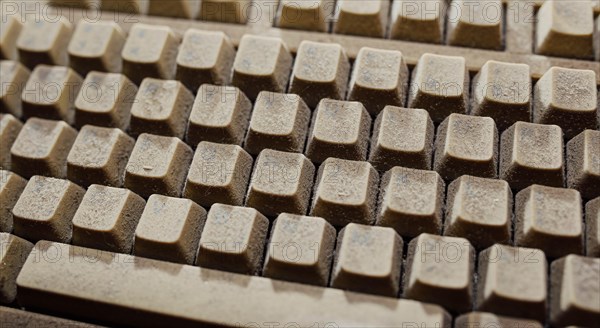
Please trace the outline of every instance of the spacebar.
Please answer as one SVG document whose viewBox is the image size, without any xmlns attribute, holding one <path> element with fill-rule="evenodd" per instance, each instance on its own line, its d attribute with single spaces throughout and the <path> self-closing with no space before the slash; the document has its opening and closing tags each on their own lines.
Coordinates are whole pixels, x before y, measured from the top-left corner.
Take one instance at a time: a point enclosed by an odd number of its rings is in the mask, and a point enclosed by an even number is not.
<svg viewBox="0 0 600 328">
<path fill-rule="evenodd" d="M 409 300 L 373 296 L 334 289 L 292 283 L 260 277 L 243 275 L 160 261 L 57 243 L 40 241 L 29 256 L 17 280 L 18 290 L 18 302 L 26 308 L 37 309 L 107 324 L 138 326 L 180 325 L 191 326 L 267 327 L 450 327 L 451 319 L 441 307 Z"/>
</svg>

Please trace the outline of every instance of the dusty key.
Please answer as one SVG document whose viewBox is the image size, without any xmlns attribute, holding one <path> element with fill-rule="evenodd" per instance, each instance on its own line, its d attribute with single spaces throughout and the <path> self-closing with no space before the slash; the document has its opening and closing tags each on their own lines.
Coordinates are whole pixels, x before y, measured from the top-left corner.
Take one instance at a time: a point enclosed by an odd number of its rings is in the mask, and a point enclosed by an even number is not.
<svg viewBox="0 0 600 328">
<path fill-rule="evenodd" d="M 481 0 L 477 1 L 467 0 L 453 0 L 449 7 L 447 21 L 447 41 L 448 45 L 497 50 L 501 50 L 503 47 L 504 20 L 503 15 L 504 8 L 501 0 Z"/>
<path fill-rule="evenodd" d="M 215 204 L 210 209 L 201 235 L 199 248 L 195 263 L 202 267 L 253 275 L 257 274 L 261 268 L 263 257 L 263 251 L 269 227 L 269 220 L 259 212 L 252 208 L 233 206 L 221 204 Z"/>
<path fill-rule="evenodd" d="M 585 210 L 586 216 L 586 255 L 592 257 L 600 257 L 600 197 L 590 201 L 586 204 Z"/>
<path fill-rule="evenodd" d="M 20 175 L 26 178 L 36 175 L 43 175 L 61 178 L 66 177 L 67 169 L 66 165 L 69 152 L 77 136 L 77 131 L 69 126 L 63 121 L 54 121 L 35 118 L 31 118 L 25 124 L 21 130 L 11 149 L 11 170 Z"/>
<path fill-rule="evenodd" d="M 42 314 L 34 312 L 22 310 L 14 308 L 0 306 L 0 325 L 7 327 L 11 327 L 12 324 L 16 327 L 58 327 L 81 328 L 89 328 L 100 327 L 95 325 L 85 323 Z"/>
<path fill-rule="evenodd" d="M 551 266 L 551 280 L 550 284 L 551 288 L 550 305 L 550 322 L 555 326 L 566 326 L 573 325 L 591 327 L 597 327 L 600 320 L 600 282 L 598 278 L 600 275 L 600 258 L 590 258 L 574 255 L 569 255 L 561 259 L 554 261 Z"/>
<path fill-rule="evenodd" d="M 394 167 L 383 176 L 379 198 L 376 225 L 394 228 L 401 236 L 416 237 L 422 233 L 441 234 L 444 202 L 446 185 L 437 172 L 399 167 Z"/>
<path fill-rule="evenodd" d="M 190 147 L 177 138 L 153 135 L 144 133 L 139 136 L 133 150 L 126 167 L 124 184 L 126 188 L 130 189 L 146 199 L 152 194 L 162 194 L 175 197 L 179 197 L 181 194 L 190 163 L 192 159 L 193 153 Z"/>
<path fill-rule="evenodd" d="M 238 88 L 229 86 L 220 86 L 204 84 L 200 88 L 193 104 L 186 134 L 186 139 L 187 143 L 193 146 L 197 145 L 200 141 L 207 141 L 241 145 L 243 141 L 250 117 L 252 109 L 252 103 Z"/>
<path fill-rule="evenodd" d="M 123 12 L 133 14 L 143 14 L 147 13 L 148 7 L 148 0 L 100 0 L 100 10 L 105 11 L 110 11 Z"/>
<path fill-rule="evenodd" d="M 123 184 L 125 169 L 131 153 L 135 144 L 135 140 L 119 129 L 98 127 L 90 125 L 86 125 L 80 130 L 67 158 L 67 177 L 71 180 L 82 186 L 86 187 L 92 184 L 98 184 L 117 187 L 121 187 Z"/>
<path fill-rule="evenodd" d="M 402 238 L 391 228 L 367 226 L 351 223 L 340 231 L 337 242 L 336 253 L 332 270 L 331 286 L 336 288 L 393 297 L 397 296 L 399 291 L 403 243 Z"/>
<path fill-rule="evenodd" d="M 145 78 L 141 84 L 131 109 L 130 133 L 137 136 L 142 133 L 150 133 L 159 135 L 172 136 L 183 139 L 194 100 L 194 96 L 181 82 L 174 80 L 162 80 L 151 78 Z"/>
<path fill-rule="evenodd" d="M 145 77 L 151 77 L 170 80 L 175 77 L 177 49 L 180 42 L 180 36 L 169 27 L 158 25 L 149 25 L 137 23 L 130 28 L 129 35 L 122 50 L 123 68 L 123 73 L 129 77 L 133 82 L 139 85 Z"/>
<path fill-rule="evenodd" d="M 4 19 L 0 20 L 0 59 L 17 60 L 18 58 L 18 54 L 16 44 L 20 33 L 23 27 L 23 23 L 19 20 L 18 15 L 6 15 Z"/>
<path fill-rule="evenodd" d="M 163 16 L 179 18 L 194 19 L 196 18 L 199 12 L 200 6 L 200 0 L 174 0 L 169 1 L 159 0 L 149 0 L 148 11 L 148 15 Z"/>
<path fill-rule="evenodd" d="M 202 84 L 228 85 L 230 81 L 230 77 L 236 52 L 234 47 L 231 41 L 227 35 L 220 31 L 207 31 L 190 28 L 184 33 L 183 38 L 176 60 L 177 66 L 176 79 L 182 82 L 191 91 L 195 93 Z"/>
<path fill-rule="evenodd" d="M 279 215 L 273 224 L 269 241 L 266 245 L 267 249 L 263 271 L 263 276 L 278 279 L 307 284 L 324 286 L 328 283 L 336 235 L 335 228 L 322 218 L 318 217 L 311 217 L 284 213 Z"/>
<path fill-rule="evenodd" d="M 289 92 L 300 95 L 310 108 L 315 108 L 321 99 L 328 98 L 341 100 L 345 97 L 350 67 L 347 56 L 343 48 L 339 44 L 329 43 L 321 43 L 309 41 L 304 41 L 299 44 L 290 83 Z"/>
<path fill-rule="evenodd" d="M 17 117 L 21 117 L 22 113 L 22 106 L 21 95 L 30 76 L 30 71 L 23 65 L 16 61 L 2 60 L 0 63 L 0 111 L 3 112 L 9 113 Z"/>
<path fill-rule="evenodd" d="M 533 185 L 517 193 L 515 200 L 515 245 L 520 246 L 541 248 L 549 258 L 557 258 L 569 254 L 583 254 L 583 233 L 582 200 L 578 191 L 571 189 L 556 188 L 538 185 Z"/>
<path fill-rule="evenodd" d="M 9 114 L 0 114 L 0 144 L 3 148 L 6 147 L 6 151 L 0 152 L 0 168 L 8 170 L 11 166 L 11 155 L 10 150 L 23 126 L 21 122 L 13 116 Z"/>
<path fill-rule="evenodd" d="M 270 217 L 275 217 L 281 213 L 306 214 L 312 189 L 315 171 L 314 165 L 302 154 L 265 149 L 258 155 L 248 189 L 245 204 L 249 207 L 255 208 L 263 214 Z"/>
<path fill-rule="evenodd" d="M 64 16 L 57 19 L 33 19 L 25 23 L 23 28 L 17 40 L 17 47 L 19 55 L 19 60 L 26 66 L 31 69 L 40 64 L 67 66 L 69 62 L 67 50 L 69 41 L 73 32 L 73 26 Z"/>
<path fill-rule="evenodd" d="M 466 68 L 465 59 L 461 57 L 437 55 L 428 53 L 422 55 L 413 71 L 408 98 L 408 107 L 426 109 L 430 114 L 434 122 L 439 123 L 452 113 L 466 114 L 468 106 L 469 92 L 469 75 Z"/>
<path fill-rule="evenodd" d="M 12 210 L 20 196 L 27 183 L 27 180 L 12 172 L 4 170 L 0 170 L 0 232 L 11 232 L 13 229 L 13 215 Z"/>
<path fill-rule="evenodd" d="M 67 180 L 45 177 L 36 175 L 31 178 L 13 209 L 14 234 L 31 241 L 48 240 L 68 243 L 72 237 L 72 220 L 86 190 Z"/>
<path fill-rule="evenodd" d="M 410 41 L 432 43 L 442 43 L 444 38 L 444 26 L 447 3 L 443 0 L 393 0 L 391 12 L 391 20 L 389 33 L 391 38 Z"/>
<path fill-rule="evenodd" d="M 492 312 L 496 314 L 537 320 L 541 322 L 545 320 L 547 301 L 547 272 L 548 266 L 544 252 L 538 249 L 508 246 L 496 244 L 479 253 L 479 264 L 476 309 L 480 311 Z"/>
<path fill-rule="evenodd" d="M 121 52 L 125 42 L 126 34 L 117 23 L 110 21 L 99 21 L 89 22 L 85 20 L 81 20 L 76 27 L 71 40 L 68 46 L 69 62 L 70 66 L 80 74 L 85 75 L 91 71 L 120 72 L 122 68 Z"/>
<path fill-rule="evenodd" d="M 336 9 L 333 27 L 333 32 L 339 34 L 344 34 L 384 38 L 386 32 L 389 12 L 389 1 L 385 0 L 375 0 L 360 2 L 349 0 L 341 0 L 336 3 Z"/>
<path fill-rule="evenodd" d="M 310 215 L 322 217 L 335 226 L 343 227 L 349 223 L 371 224 L 375 221 L 376 199 L 377 189 L 379 182 L 379 175 L 369 163 L 332 158 L 328 158 L 320 166 L 315 184 L 315 188 Z"/>
<path fill-rule="evenodd" d="M 260 91 L 284 92 L 287 86 L 292 66 L 293 59 L 285 43 L 279 38 L 256 36 L 247 34 L 241 38 L 233 65 L 232 84 L 242 90 L 250 100 L 255 100 Z"/>
<path fill-rule="evenodd" d="M 600 131 L 590 130 L 585 130 L 577 136 L 567 143 L 566 151 L 567 153 L 567 187 L 580 191 L 583 198 L 590 199 L 600 196 Z"/>
<path fill-rule="evenodd" d="M 233 23 L 246 24 L 252 5 L 250 0 L 201 0 L 200 18 L 201 20 L 216 21 L 226 23 Z"/>
<path fill-rule="evenodd" d="M 360 49 L 354 63 L 354 67 L 350 78 L 348 94 L 348 100 L 358 101 L 363 103 L 369 113 L 375 116 L 387 105 L 404 106 L 408 87 L 409 72 L 403 56 L 400 51 L 383 50 L 365 47 Z M 352 0 L 346 0 L 346 3 L 359 3 Z"/>
<path fill-rule="evenodd" d="M 129 190 L 93 184 L 89 187 L 82 200 L 73 218 L 73 235 L 72 244 L 97 249 L 127 254 L 131 253 L 135 230 L 146 203 L 143 198 Z"/>
<path fill-rule="evenodd" d="M 481 312 L 472 312 L 456 317 L 454 326 L 458 328 L 487 327 L 494 327 L 517 328 L 521 327 L 534 328 L 543 328 L 542 324 L 536 321 L 524 319 L 502 316 L 491 313 Z"/>
<path fill-rule="evenodd" d="M 333 12 L 334 6 L 333 1 L 329 0 L 304 1 L 286 0 L 282 0 L 277 14 L 277 26 L 284 28 L 304 30 L 326 32 L 329 30 L 329 21 Z"/>
<path fill-rule="evenodd" d="M 24 239 L 18 237 L 8 233 L 0 232 L 0 267 L 2 267 L 2 271 L 0 273 L 0 280 L 2 283 L 0 286 L 0 304 L 10 304 L 15 301 L 17 294 L 17 287 L 16 283 L 17 277 L 30 252 L 33 248 L 33 244 Z"/>
</svg>

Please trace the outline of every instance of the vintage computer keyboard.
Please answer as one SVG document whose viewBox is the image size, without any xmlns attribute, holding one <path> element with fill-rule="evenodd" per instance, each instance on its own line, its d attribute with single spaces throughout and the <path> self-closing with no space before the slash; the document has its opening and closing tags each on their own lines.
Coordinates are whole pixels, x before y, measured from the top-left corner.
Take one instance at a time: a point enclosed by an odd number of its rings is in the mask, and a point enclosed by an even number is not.
<svg viewBox="0 0 600 328">
<path fill-rule="evenodd" d="M 0 327 L 176 326 L 275 327 L 341 327 L 600 327 L 600 120 L 598 88 L 600 80 L 600 0 L 78 0 L 20 1 L 2 0 L 1 4 L 0 57 Z"/>
</svg>

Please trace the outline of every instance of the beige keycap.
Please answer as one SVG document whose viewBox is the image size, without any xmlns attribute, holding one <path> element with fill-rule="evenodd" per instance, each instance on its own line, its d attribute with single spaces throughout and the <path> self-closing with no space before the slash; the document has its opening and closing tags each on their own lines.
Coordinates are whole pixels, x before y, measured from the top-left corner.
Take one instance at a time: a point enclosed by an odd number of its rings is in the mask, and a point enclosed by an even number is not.
<svg viewBox="0 0 600 328">
<path fill-rule="evenodd" d="M 503 25 L 504 20 L 503 15 L 504 8 L 501 0 L 480 0 L 476 1 L 468 0 L 453 0 L 448 9 L 447 26 L 447 41 L 448 45 L 497 50 L 503 49 Z"/>
<path fill-rule="evenodd" d="M 172 136 L 183 139 L 194 100 L 194 96 L 181 82 L 174 80 L 162 80 L 151 78 L 145 78 L 141 84 L 131 109 L 130 133 L 134 135 L 138 135 L 142 133 L 150 133 L 159 135 Z"/>
<path fill-rule="evenodd" d="M 543 328 L 542 324 L 536 321 L 516 318 L 497 315 L 492 313 L 480 312 L 472 312 L 456 317 L 454 325 L 456 328 L 483 327 L 497 327 L 516 328 L 520 327 L 535 328 Z"/>
<path fill-rule="evenodd" d="M 255 209 L 221 204 L 215 204 L 210 209 L 201 235 L 199 248 L 195 264 L 202 267 L 253 275 L 257 274 L 260 270 L 263 258 L 263 251 L 269 227 L 269 220 Z"/>
<path fill-rule="evenodd" d="M 192 264 L 196 254 L 202 229 L 206 219 L 206 211 L 192 200 L 164 196 L 155 194 L 150 196 L 135 231 L 134 251 L 135 255 L 167 261 L 188 264 Z"/>
<path fill-rule="evenodd" d="M 62 178 L 66 177 L 66 165 L 69 152 L 77 136 L 77 131 L 69 126 L 63 121 L 54 121 L 35 118 L 31 118 L 25 124 L 21 130 L 11 149 L 11 170 L 20 175 L 26 178 L 36 175 L 44 175 L 58 178 Z"/>
<path fill-rule="evenodd" d="M 566 151 L 567 153 L 567 187 L 578 190 L 581 194 L 583 198 L 590 199 L 600 196 L 600 168 L 600 131 L 589 130 L 585 130 L 577 136 L 567 143 Z"/>
<path fill-rule="evenodd" d="M 193 160 L 188 173 L 183 196 L 190 199 L 207 208 L 216 203 L 220 203 L 234 205 L 242 205 L 251 174 L 253 161 L 252 157 L 240 147 L 236 145 L 221 144 L 203 141 L 198 144 Z"/>
<path fill-rule="evenodd" d="M 347 56 L 343 48 L 339 44 L 329 43 L 321 43 L 309 41 L 302 41 L 299 46 L 297 52 L 289 88 L 289 92 L 300 95 L 310 108 L 315 108 L 321 99 L 326 98 L 341 100 L 345 98 L 350 67 Z"/>
<path fill-rule="evenodd" d="M 119 73 L 122 68 L 122 63 L 121 54 L 126 38 L 126 34 L 117 23 L 110 21 L 91 21 L 81 20 L 76 27 L 71 40 L 68 46 L 69 62 L 71 67 L 84 76 L 91 71 L 101 71 Z"/>
<path fill-rule="evenodd" d="M 231 23 L 246 24 L 252 5 L 250 0 L 201 0 L 200 19 L 210 21 L 214 21 L 226 23 Z"/>
<path fill-rule="evenodd" d="M 284 213 L 279 215 L 273 224 L 269 241 L 266 245 L 267 249 L 263 271 L 263 276 L 271 278 L 314 285 L 326 286 L 328 282 L 333 254 L 336 235 L 335 228 L 321 217 L 310 217 Z"/>
<path fill-rule="evenodd" d="M 329 99 L 323 99 L 319 104 L 313 116 L 313 122 L 308 137 L 306 149 L 305 153 L 313 162 L 320 163 L 331 157 L 353 160 L 366 160 L 369 141 L 369 135 L 371 123 L 371 118 L 363 105 L 359 102 L 341 101 Z"/>
<path fill-rule="evenodd" d="M 158 25 L 151 25 L 136 23 L 130 28 L 129 35 L 122 50 L 123 68 L 123 73 L 129 77 L 133 82 L 139 85 L 145 77 L 150 77 L 170 80 L 175 77 L 177 49 L 180 42 L 180 36 L 169 27 Z"/>
<path fill-rule="evenodd" d="M 353 161 L 334 158 L 329 158 L 320 165 L 315 184 L 315 188 L 310 215 L 322 217 L 335 226 L 343 227 L 349 223 L 373 224 L 375 220 L 376 200 L 377 189 L 379 182 L 379 174 L 368 162 Z"/>
<path fill-rule="evenodd" d="M 204 84 L 199 89 L 191 110 L 186 136 L 187 143 L 191 145 L 196 145 L 201 141 L 207 141 L 241 145 L 243 141 L 250 117 L 252 109 L 252 103 L 238 88 L 229 86 L 220 86 Z"/>
<path fill-rule="evenodd" d="M 88 188 L 78 209 L 73 218 L 73 244 L 90 248 L 127 254 L 131 253 L 134 237 L 134 233 L 146 202 L 141 197 L 129 190 L 93 184 Z"/>
<path fill-rule="evenodd" d="M 469 75 L 466 68 L 465 59 L 461 57 L 437 55 L 426 53 L 419 60 L 417 65 L 413 70 L 408 99 L 408 107 L 426 109 L 435 123 L 441 122 L 452 113 L 467 114 L 469 94 Z"/>
<path fill-rule="evenodd" d="M 18 54 L 16 45 L 19 35 L 23 28 L 22 22 L 18 19 L 19 15 L 6 15 L 4 19 L 0 20 L 0 59 L 17 60 L 19 55 Z"/>
<path fill-rule="evenodd" d="M 549 258 L 557 258 L 569 254 L 583 254 L 583 233 L 582 202 L 580 194 L 577 190 L 550 187 L 538 185 L 533 185 L 517 193 L 515 200 L 515 245 L 542 249 Z"/>
<path fill-rule="evenodd" d="M 8 233 L 0 232 L 0 243 L 3 247 L 0 247 L 0 267 L 2 267 L 0 274 L 0 280 L 2 283 L 0 286 L 0 304 L 9 304 L 15 301 L 17 294 L 17 285 L 16 283 L 17 277 L 30 252 L 33 248 L 33 244 L 23 239 Z"/>
<path fill-rule="evenodd" d="M 0 324 L 5 325 L 12 324 L 21 327 L 59 327 L 82 328 L 93 328 L 98 326 L 76 321 L 73 321 L 61 318 L 24 310 L 7 307 L 0 307 Z"/>
<path fill-rule="evenodd" d="M 199 13 L 200 5 L 200 0 L 174 0 L 169 1 L 159 0 L 149 0 L 148 15 L 163 16 L 181 18 L 191 19 L 195 19 Z"/>
<path fill-rule="evenodd" d="M 391 12 L 391 22 L 389 34 L 392 39 L 396 39 L 419 42 L 434 43 L 442 43 L 444 38 L 444 26 L 447 3 L 443 0 L 393 0 Z"/>
<path fill-rule="evenodd" d="M 585 59 L 593 59 L 593 45 L 594 21 L 593 10 L 588 1 L 545 1 L 538 11 L 537 16 L 535 44 L 535 52 L 544 55 L 576 58 Z"/>
<path fill-rule="evenodd" d="M 600 197 L 595 199 L 588 202 L 585 207 L 586 219 L 586 255 L 592 257 L 600 257 Z"/>
<path fill-rule="evenodd" d="M 80 91 L 75 101 L 75 126 L 80 128 L 87 124 L 101 126 L 118 128 L 125 131 L 129 128 L 131 113 L 131 108 L 135 100 L 138 89 L 125 75 L 114 73 L 104 73 L 95 71 L 87 74 Z"/>
<path fill-rule="evenodd" d="M 405 60 L 400 51 L 383 50 L 365 47 L 362 47 L 359 51 L 354 63 L 354 67 L 350 78 L 348 94 L 348 99 L 350 100 L 362 102 L 370 114 L 374 116 L 380 113 L 386 105 L 404 106 L 408 87 L 409 72 Z M 346 3 L 353 3 L 354 6 L 361 3 L 351 0 L 346 0 Z"/>
<path fill-rule="evenodd" d="M 74 71 L 68 67 L 60 66 L 56 66 L 38 65 L 32 72 L 30 77 L 21 95 L 23 115 L 26 117 L 38 117 L 65 121 L 69 124 L 73 122 L 74 116 L 74 103 L 81 88 L 82 84 L 82 78 Z"/>
<path fill-rule="evenodd" d="M 507 63 L 490 60 L 484 64 L 478 74 L 474 77 L 472 85 L 473 94 L 471 101 L 471 115 L 484 116 L 493 118 L 499 130 L 503 131 L 518 121 L 522 121 L 526 122 L 530 121 L 531 111 L 531 84 L 530 69 L 528 65 L 524 64 Z"/>
<path fill-rule="evenodd" d="M 408 246 L 407 265 L 404 277 L 404 286 L 403 297 L 431 303 L 438 304 L 451 311 L 461 313 L 471 310 L 474 297 L 473 292 L 473 278 L 476 252 L 467 239 L 460 238 L 439 236 L 423 233 L 411 241 Z"/>
<path fill-rule="evenodd" d="M 383 0 L 374 0 L 359 2 L 351 0 L 340 0 L 336 2 L 336 9 L 333 27 L 333 32 L 339 34 L 344 34 L 384 38 L 386 32 L 389 12 L 389 1 Z"/>
<path fill-rule="evenodd" d="M 498 132 L 494 120 L 488 117 L 482 117 L 457 114 L 451 114 L 438 127 L 435 144 L 435 150 L 434 169 L 446 180 L 453 180 L 465 174 L 491 178 L 497 177 L 498 161 Z"/>
<path fill-rule="evenodd" d="M 199 30 L 191 28 L 184 33 L 183 38 L 176 60 L 177 66 L 176 79 L 180 81 L 191 91 L 195 93 L 202 84 L 229 85 L 231 72 L 236 52 L 234 47 L 231 41 L 227 35 L 220 31 L 209 31 Z"/>
<path fill-rule="evenodd" d="M 332 287 L 385 296 L 396 297 L 399 293 L 403 243 L 402 239 L 392 228 L 374 227 L 351 223 L 340 231 L 337 241 L 336 253 L 332 271 L 331 283 Z"/>
<path fill-rule="evenodd" d="M 86 187 L 92 184 L 100 184 L 109 186 L 120 187 L 123 185 L 124 175 L 126 166 L 136 141 L 119 129 L 98 127 L 90 125 L 86 125 L 80 130 L 67 158 L 67 177 L 72 181 L 82 186 Z"/>
<path fill-rule="evenodd" d="M 10 150 L 23 126 L 21 122 L 13 116 L 9 114 L 0 114 L 0 145 L 2 145 L 2 148 L 6 147 L 6 151 L 0 152 L 0 168 L 6 169 L 10 169 L 11 165 L 11 155 Z"/>
<path fill-rule="evenodd" d="M 147 13 L 148 9 L 148 0 L 100 0 L 100 10 L 105 11 L 109 11 L 124 12 L 134 14 L 143 14 Z"/>
<path fill-rule="evenodd" d="M 534 108 L 533 119 L 535 123 L 560 125 L 563 130 L 565 138 L 570 139 L 586 129 L 595 129 L 598 124 L 598 93 L 596 87 L 596 74 L 590 70 L 581 70 L 552 67 L 537 82 L 534 89 Z"/>
<path fill-rule="evenodd" d="M 288 83 L 293 59 L 285 43 L 279 38 L 248 35 L 244 35 L 240 41 L 233 66 L 232 80 L 232 84 L 240 88 L 250 100 L 255 100 L 260 91 L 284 92 Z"/>
<path fill-rule="evenodd" d="M 379 171 L 385 172 L 395 166 L 399 166 L 422 169 L 431 169 L 433 151 L 434 125 L 427 111 L 420 109 L 405 108 L 390 106 L 386 106 L 383 110 L 377 117 L 374 124 L 373 133 L 369 157 L 369 162 Z"/>
<path fill-rule="evenodd" d="M 69 62 L 67 50 L 68 44 L 73 32 L 73 26 L 64 16 L 57 19 L 33 19 L 26 22 L 17 40 L 17 47 L 19 55 L 19 60 L 26 66 L 31 69 L 40 64 L 67 66 Z"/>
<path fill-rule="evenodd" d="M 551 186 L 562 187 L 564 182 L 563 137 L 562 130 L 557 125 L 545 125 L 522 122 L 517 122 L 503 133 L 501 138 L 500 149 L 499 177 L 509 183 L 513 189 L 522 189 L 532 184 L 539 184 Z"/>
<path fill-rule="evenodd" d="M 67 180 L 45 177 L 36 175 L 30 179 L 13 209 L 14 234 L 31 241 L 48 240 L 68 243 L 72 237 L 72 220 L 86 190 Z"/>
<path fill-rule="evenodd" d="M 532 319 L 542 322 L 545 320 L 547 292 L 547 273 L 548 265 L 543 251 L 538 249 L 508 246 L 496 244 L 479 253 L 477 300 L 475 305 L 477 310 L 491 312 L 502 315 Z"/>
<path fill-rule="evenodd" d="M 12 210 L 20 196 L 27 183 L 27 180 L 12 172 L 4 170 L 0 170 L 0 232 L 11 232 L 13 229 L 13 217 Z"/>
<path fill-rule="evenodd" d="M 329 30 L 329 23 L 334 7 L 333 1 L 329 0 L 303 1 L 287 0 L 281 0 L 279 6 L 277 17 L 277 25 L 282 28 L 296 29 L 303 30 L 326 32 Z"/>
<path fill-rule="evenodd" d="M 600 320 L 600 281 L 598 278 L 600 275 L 600 258 L 590 258 L 574 255 L 569 255 L 553 262 L 551 266 L 551 285 L 550 308 L 550 322 L 555 326 L 564 326 L 573 325 L 591 327 L 597 327 Z"/>
<path fill-rule="evenodd" d="M 245 202 L 246 206 L 254 208 L 269 217 L 274 217 L 284 212 L 294 214 L 306 214 L 310 198 L 315 171 L 314 165 L 302 154 L 284 152 L 269 149 L 265 149 L 258 155 L 254 168 Z"/>
<path fill-rule="evenodd" d="M 444 202 L 446 185 L 437 172 L 399 167 L 394 167 L 382 176 L 381 190 L 378 204 L 376 225 L 394 228 L 401 236 L 416 237 L 422 233 L 441 234 Z"/>
<path fill-rule="evenodd" d="M 256 99 L 248 129 L 244 143 L 244 148 L 251 154 L 256 155 L 264 149 L 270 149 L 291 152 L 297 152 L 301 153 L 303 151 L 311 117 L 311 113 L 305 102 L 298 95 L 261 91 Z"/>
<path fill-rule="evenodd" d="M 21 95 L 30 76 L 30 71 L 18 62 L 14 61 L 2 60 L 0 63 L 0 111 L 3 112 L 9 113 L 17 117 L 21 117 L 22 113 L 22 106 Z"/>
<path fill-rule="evenodd" d="M 125 179 L 124 186 L 145 198 L 149 197 L 152 194 L 162 194 L 178 198 L 181 194 L 192 158 L 193 152 L 190 147 L 177 138 L 153 135 L 144 133 L 138 137 L 125 171 Z"/>
</svg>

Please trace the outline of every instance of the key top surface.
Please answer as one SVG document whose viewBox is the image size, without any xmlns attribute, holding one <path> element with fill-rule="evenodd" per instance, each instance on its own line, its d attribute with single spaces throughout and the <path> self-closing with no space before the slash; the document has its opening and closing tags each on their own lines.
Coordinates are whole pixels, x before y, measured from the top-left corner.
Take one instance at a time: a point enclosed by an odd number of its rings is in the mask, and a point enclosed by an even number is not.
<svg viewBox="0 0 600 328">
<path fill-rule="evenodd" d="M 204 20 L 228 23 L 232 23 L 245 24 L 248 20 L 248 13 L 250 12 L 251 4 L 251 0 L 201 0 L 200 19 Z"/>
<path fill-rule="evenodd" d="M 583 198 L 590 199 L 600 196 L 600 168 L 600 131 L 589 130 L 585 130 L 577 136 L 567 143 L 566 151 L 567 153 L 567 187 L 580 191 Z"/>
<path fill-rule="evenodd" d="M 445 15 L 447 11 L 447 5 L 445 0 L 393 0 L 392 5 L 391 14 L 390 37 L 396 39 L 419 42 L 434 43 L 442 43 L 444 36 Z"/>
<path fill-rule="evenodd" d="M 86 328 L 101 327 L 95 325 L 74 321 L 37 313 L 18 309 L 0 306 L 0 325 L 7 327 L 31 327 L 31 328 L 38 327 L 53 327 Z"/>
<path fill-rule="evenodd" d="M 126 36 L 120 26 L 114 22 L 106 21 L 99 21 L 89 22 L 82 19 L 76 27 L 71 40 L 68 46 L 69 63 L 79 74 L 86 75 L 89 71 L 120 72 L 122 68 L 121 52 L 125 42 Z"/>
<path fill-rule="evenodd" d="M 200 7 L 200 0 L 173 0 L 169 1 L 159 0 L 149 0 L 148 11 L 148 15 L 164 16 L 171 17 L 190 19 L 194 19 L 197 17 Z"/>
<path fill-rule="evenodd" d="M 520 319 L 511 317 L 502 316 L 490 313 L 482 312 L 471 312 L 455 318 L 455 328 L 467 328 L 476 326 L 487 327 L 494 327 L 517 328 L 521 327 L 534 328 L 540 328 L 544 327 L 537 321 Z"/>
<path fill-rule="evenodd" d="M 2 19 L 0 22 L 0 58 L 3 59 L 18 60 L 18 53 L 16 45 L 19 35 L 23 28 L 23 25 L 16 15 L 14 16 L 10 15 L 6 15 L 6 19 Z"/>
<path fill-rule="evenodd" d="M 26 66 L 31 69 L 40 64 L 66 66 L 69 62 L 67 50 L 69 41 L 72 35 L 73 27 L 71 23 L 64 17 L 59 17 L 59 19 L 36 19 L 28 21 L 24 26 L 17 40 L 17 47 L 19 54 L 19 60 Z"/>
<path fill-rule="evenodd" d="M 6 147 L 7 151 L 0 152 L 0 168 L 6 169 L 10 169 L 11 165 L 11 155 L 10 150 L 23 126 L 21 122 L 13 116 L 9 114 L 0 114 L 0 144 L 3 148 Z"/>
<path fill-rule="evenodd" d="M 329 0 L 303 1 L 287 0 L 283 0 L 279 3 L 277 18 L 277 25 L 282 28 L 296 29 L 303 30 L 326 32 L 329 30 L 329 22 L 334 6 L 333 1 Z"/>
<path fill-rule="evenodd" d="M 501 0 L 481 0 L 477 1 L 469 0 L 453 0 L 449 7 L 447 21 L 447 41 L 449 45 L 488 49 L 501 50 L 503 46 L 503 25 L 504 20 L 503 16 L 503 5 Z"/>
<path fill-rule="evenodd" d="M 11 304 L 16 298 L 17 292 L 16 279 L 24 263 L 33 247 L 33 244 L 26 240 L 8 233 L 0 232 L 0 267 L 2 267 L 2 271 L 0 273 L 0 280 L 2 283 L 0 286 L 0 304 Z"/>
<path fill-rule="evenodd" d="M 4 170 L 0 170 L 0 232 L 11 232 L 13 228 L 13 215 L 12 210 L 20 196 L 27 183 L 27 180 L 12 172 Z"/>
<path fill-rule="evenodd" d="M 600 257 L 600 198 L 597 198 L 588 202 L 585 209 L 586 213 L 586 255 L 594 257 Z"/>
<path fill-rule="evenodd" d="M 22 113 L 22 104 L 21 95 L 30 76 L 30 71 L 23 65 L 16 61 L 2 60 L 0 63 L 0 111 L 12 114 L 17 117 L 21 117 Z"/>
<path fill-rule="evenodd" d="M 333 33 L 366 36 L 377 37 L 381 38 L 385 36 L 388 19 L 389 1 L 385 0 L 356 1 L 352 0 L 340 0 L 336 2 L 336 9 L 333 29 Z"/>
</svg>

